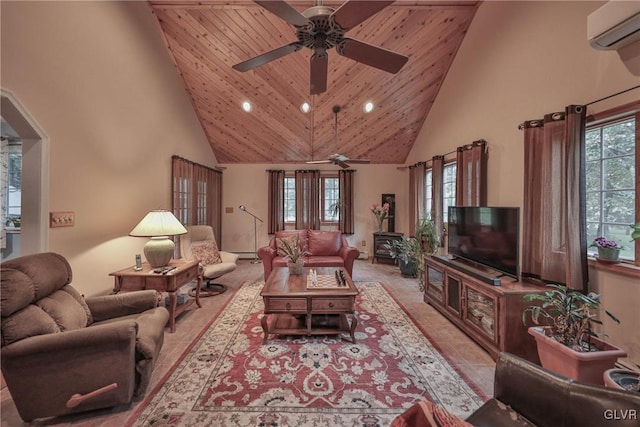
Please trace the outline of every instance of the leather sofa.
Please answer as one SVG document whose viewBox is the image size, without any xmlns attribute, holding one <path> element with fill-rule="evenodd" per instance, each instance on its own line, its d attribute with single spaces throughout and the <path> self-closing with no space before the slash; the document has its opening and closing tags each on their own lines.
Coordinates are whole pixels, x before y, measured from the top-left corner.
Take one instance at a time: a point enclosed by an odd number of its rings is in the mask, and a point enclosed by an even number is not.
<svg viewBox="0 0 640 427">
<path fill-rule="evenodd" d="M 303 258 L 305 267 L 333 267 L 342 268 L 352 276 L 353 264 L 359 253 L 358 249 L 350 246 L 340 231 L 306 230 L 287 230 L 277 231 L 270 241 L 268 245 L 258 249 L 258 255 L 262 261 L 264 268 L 264 275 L 265 281 L 274 267 L 287 267 L 287 260 L 277 252 L 278 239 L 290 238 L 298 234 L 301 249 L 309 254 Z"/>
<path fill-rule="evenodd" d="M 154 289 L 85 298 L 71 285 L 72 273 L 70 265 L 62 255 L 48 252 L 20 257 L 4 262 L 0 266 L 1 349 L 0 354 L 2 373 L 21 418 L 26 421 L 38 418 L 61 415 L 129 403 L 134 398 L 143 398 L 164 341 L 164 331 L 169 315 L 166 308 L 159 306 L 159 295 Z"/>
<path fill-rule="evenodd" d="M 638 427 L 640 423 L 640 394 L 601 386 L 581 383 L 556 374 L 528 361 L 507 353 L 501 353 L 497 361 L 494 382 L 494 397 L 486 402 L 465 420 L 447 425 L 470 425 L 478 427 L 516 427 L 520 426 L 555 427 L 597 427 L 610 425 L 618 427 Z M 433 425 L 429 421 L 431 413 L 426 415 L 420 408 L 421 404 L 416 404 L 394 420 L 394 427 L 420 427 Z"/>
</svg>

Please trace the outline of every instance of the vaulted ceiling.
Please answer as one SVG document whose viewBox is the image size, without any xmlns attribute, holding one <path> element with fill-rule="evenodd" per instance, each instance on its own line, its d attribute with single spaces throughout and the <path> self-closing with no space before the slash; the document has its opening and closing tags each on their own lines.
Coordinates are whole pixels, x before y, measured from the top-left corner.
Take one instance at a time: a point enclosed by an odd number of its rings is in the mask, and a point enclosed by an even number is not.
<svg viewBox="0 0 640 427">
<path fill-rule="evenodd" d="M 294 27 L 257 4 L 249 1 L 179 1 L 151 0 L 150 4 L 164 36 L 167 47 L 183 79 L 197 115 L 219 163 L 283 163 L 325 159 L 337 152 L 350 158 L 365 158 L 376 164 L 401 164 L 405 162 L 476 11 L 478 1 L 397 1 L 347 32 L 346 36 L 405 55 L 410 59 L 397 74 L 391 74 L 338 55 L 334 49 L 329 51 L 327 92 L 310 96 L 310 59 L 312 51 L 305 48 L 247 72 L 235 71 L 233 65 L 297 40 Z M 316 3 L 292 1 L 291 5 L 301 12 Z M 376 108 L 369 114 L 363 113 L 363 103 L 372 101 Z M 333 106 L 340 106 L 336 139 Z M 253 111 L 247 114 L 240 107 L 245 100 L 253 104 Z M 343 2 L 324 1 L 323 5 L 337 9 Z M 306 100 L 312 107 L 306 115 L 299 108 Z"/>
</svg>

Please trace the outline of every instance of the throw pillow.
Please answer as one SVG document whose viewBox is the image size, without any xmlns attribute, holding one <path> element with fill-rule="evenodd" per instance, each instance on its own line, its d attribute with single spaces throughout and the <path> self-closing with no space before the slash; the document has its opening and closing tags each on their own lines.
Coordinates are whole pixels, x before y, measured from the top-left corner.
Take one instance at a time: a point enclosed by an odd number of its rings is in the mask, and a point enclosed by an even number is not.
<svg viewBox="0 0 640 427">
<path fill-rule="evenodd" d="M 429 401 L 425 400 L 415 404 L 402 414 L 393 420 L 392 427 L 440 427 L 444 426 L 449 427 L 473 427 L 472 425 L 452 414 L 442 407 Z"/>
<path fill-rule="evenodd" d="M 191 250 L 193 257 L 199 260 L 203 266 L 210 265 L 220 263 L 222 262 L 218 248 L 216 242 L 207 242 L 202 244 L 192 246 Z"/>
</svg>

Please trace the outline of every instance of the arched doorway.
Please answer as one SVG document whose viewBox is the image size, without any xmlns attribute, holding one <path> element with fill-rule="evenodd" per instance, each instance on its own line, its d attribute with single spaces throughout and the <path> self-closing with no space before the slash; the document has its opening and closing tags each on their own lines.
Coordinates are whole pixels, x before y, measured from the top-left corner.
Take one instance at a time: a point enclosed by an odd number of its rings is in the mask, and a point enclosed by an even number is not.
<svg viewBox="0 0 640 427">
<path fill-rule="evenodd" d="M 12 254 L 11 257 L 46 251 L 48 250 L 49 171 L 49 140 L 42 129 L 12 93 L 2 88 L 0 110 L 3 118 L 19 136 L 22 141 L 22 199 L 20 243 L 20 254 Z"/>
</svg>

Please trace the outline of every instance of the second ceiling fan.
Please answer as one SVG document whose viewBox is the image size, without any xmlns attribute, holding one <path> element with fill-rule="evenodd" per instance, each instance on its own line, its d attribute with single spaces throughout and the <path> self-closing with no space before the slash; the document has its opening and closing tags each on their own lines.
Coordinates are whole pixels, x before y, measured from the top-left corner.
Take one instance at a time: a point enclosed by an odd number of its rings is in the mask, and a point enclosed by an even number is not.
<svg viewBox="0 0 640 427">
<path fill-rule="evenodd" d="M 347 0 L 337 10 L 320 4 L 307 9 L 301 13 L 282 0 L 254 0 L 257 4 L 276 15 L 295 27 L 298 41 L 290 43 L 240 63 L 233 66 L 237 71 L 245 72 L 256 68 L 306 47 L 314 52 L 310 60 L 310 91 L 312 95 L 325 92 L 327 88 L 328 50 L 335 47 L 337 54 L 390 73 L 397 73 L 408 60 L 406 56 L 350 38 L 345 37 L 345 33 L 394 2 L 383 0 L 364 1 L 358 0 Z"/>
</svg>

